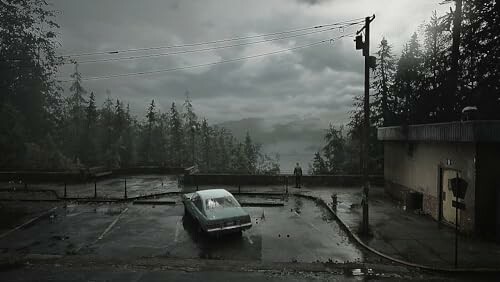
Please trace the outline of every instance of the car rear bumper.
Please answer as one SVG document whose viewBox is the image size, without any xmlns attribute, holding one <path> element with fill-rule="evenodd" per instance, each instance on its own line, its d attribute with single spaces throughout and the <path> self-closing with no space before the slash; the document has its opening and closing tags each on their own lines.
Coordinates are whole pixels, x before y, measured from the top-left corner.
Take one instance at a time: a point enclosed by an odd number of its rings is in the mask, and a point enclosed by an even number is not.
<svg viewBox="0 0 500 282">
<path fill-rule="evenodd" d="M 233 232 L 237 232 L 237 231 L 249 229 L 252 225 L 252 223 L 251 222 L 243 224 L 230 226 L 220 227 L 207 229 L 206 232 L 210 234 L 218 233 Z"/>
</svg>

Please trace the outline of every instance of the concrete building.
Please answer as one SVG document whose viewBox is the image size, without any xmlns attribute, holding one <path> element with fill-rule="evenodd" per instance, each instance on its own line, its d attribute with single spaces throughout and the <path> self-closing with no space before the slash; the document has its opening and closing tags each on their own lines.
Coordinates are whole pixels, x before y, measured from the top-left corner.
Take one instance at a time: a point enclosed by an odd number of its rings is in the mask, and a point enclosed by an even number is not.
<svg viewBox="0 0 500 282">
<path fill-rule="evenodd" d="M 464 201 L 466 209 L 459 212 L 459 224 L 462 231 L 492 238 L 500 238 L 500 121 L 465 121 L 434 124 L 413 125 L 405 127 L 386 127 L 378 129 L 378 139 L 384 142 L 384 175 L 386 192 L 399 199 L 405 199 L 408 192 L 414 191 L 422 195 L 422 208 L 424 212 L 430 215 L 435 219 L 446 224 L 455 224 L 455 209 L 452 205 L 453 196 L 450 186 L 449 180 L 458 176 L 468 183 L 467 191 Z"/>
</svg>

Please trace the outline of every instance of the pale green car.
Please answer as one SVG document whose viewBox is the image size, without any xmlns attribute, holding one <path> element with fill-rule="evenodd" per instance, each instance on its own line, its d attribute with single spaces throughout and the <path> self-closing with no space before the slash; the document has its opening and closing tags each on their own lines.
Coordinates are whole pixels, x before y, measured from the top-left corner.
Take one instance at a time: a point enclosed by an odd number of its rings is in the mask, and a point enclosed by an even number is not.
<svg viewBox="0 0 500 282">
<path fill-rule="evenodd" d="M 224 189 L 210 189 L 182 195 L 182 200 L 185 207 L 185 213 L 189 215 L 199 223 L 201 230 L 209 234 L 216 234 L 238 232 L 248 229 L 252 226 L 251 219 L 247 211 L 243 209 L 231 193 Z"/>
</svg>

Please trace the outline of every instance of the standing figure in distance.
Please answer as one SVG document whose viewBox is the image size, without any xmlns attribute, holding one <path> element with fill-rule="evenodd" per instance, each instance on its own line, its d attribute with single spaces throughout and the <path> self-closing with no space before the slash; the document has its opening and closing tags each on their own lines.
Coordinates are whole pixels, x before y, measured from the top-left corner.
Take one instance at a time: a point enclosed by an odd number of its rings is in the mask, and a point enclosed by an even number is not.
<svg viewBox="0 0 500 282">
<path fill-rule="evenodd" d="M 297 162 L 293 172 L 295 176 L 296 184 L 296 188 L 301 188 L 301 183 L 302 169 L 299 164 L 298 162 Z"/>
</svg>

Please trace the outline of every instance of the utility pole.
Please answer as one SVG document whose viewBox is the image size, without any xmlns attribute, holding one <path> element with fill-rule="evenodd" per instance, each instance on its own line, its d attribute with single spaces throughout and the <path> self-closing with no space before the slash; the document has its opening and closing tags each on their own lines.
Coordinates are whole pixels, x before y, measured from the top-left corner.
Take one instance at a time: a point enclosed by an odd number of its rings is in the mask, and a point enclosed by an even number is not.
<svg viewBox="0 0 500 282">
<path fill-rule="evenodd" d="M 364 113 L 363 140 L 361 148 L 363 175 L 363 201 L 362 199 L 363 213 L 361 233 L 364 235 L 368 235 L 369 231 L 369 219 L 368 200 L 370 184 L 368 170 L 369 156 L 368 151 L 369 145 L 370 123 L 370 113 L 369 94 L 370 84 L 369 80 L 370 76 L 370 67 L 375 68 L 375 57 L 370 56 L 370 24 L 375 18 L 375 14 L 371 17 L 365 17 L 365 26 L 358 31 L 355 42 L 356 42 L 356 49 L 362 49 L 365 61 L 364 101 Z M 365 38 L 364 43 L 362 36 L 358 34 L 365 30 Z"/>
</svg>

